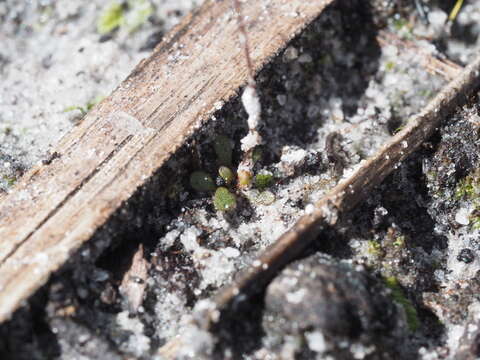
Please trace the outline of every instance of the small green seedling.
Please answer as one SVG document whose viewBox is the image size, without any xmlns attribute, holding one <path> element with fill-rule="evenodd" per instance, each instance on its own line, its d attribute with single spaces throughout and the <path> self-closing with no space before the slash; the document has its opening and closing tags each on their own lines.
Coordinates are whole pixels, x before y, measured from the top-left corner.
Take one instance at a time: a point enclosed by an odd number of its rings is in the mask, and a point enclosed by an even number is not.
<svg viewBox="0 0 480 360">
<path fill-rule="evenodd" d="M 405 236 L 403 235 L 399 236 L 398 236 L 393 243 L 394 246 L 399 247 L 404 247 L 405 245 Z"/>
<path fill-rule="evenodd" d="M 401 131 L 405 128 L 406 124 L 403 124 L 401 125 L 393 131 L 393 135 L 395 135 Z"/>
<path fill-rule="evenodd" d="M 260 146 L 258 146 L 254 148 L 252 155 L 252 160 L 254 164 L 261 160 L 263 156 L 263 148 Z"/>
<path fill-rule="evenodd" d="M 369 240 L 368 243 L 368 253 L 376 257 L 382 257 L 384 254 L 381 244 L 377 241 L 373 240 Z"/>
<path fill-rule="evenodd" d="M 391 61 L 388 61 L 385 65 L 385 69 L 388 71 L 390 71 L 394 69 L 395 67 L 395 63 Z"/>
<path fill-rule="evenodd" d="M 112 1 L 104 8 L 97 23 L 97 32 L 102 35 L 108 34 L 117 28 L 122 24 L 124 16 L 125 6 L 119 1 Z"/>
<path fill-rule="evenodd" d="M 86 115 L 87 111 L 88 112 L 84 107 L 78 106 L 72 105 L 74 106 L 69 106 L 62 111 L 65 112 L 70 112 L 75 110 L 79 110 L 80 111 L 82 116 Z"/>
<path fill-rule="evenodd" d="M 194 171 L 190 176 L 190 186 L 197 191 L 202 192 L 215 191 L 216 186 L 211 176 L 207 173 L 203 171 Z"/>
<path fill-rule="evenodd" d="M 454 198 L 459 201 L 461 200 L 470 201 L 474 208 L 469 218 L 472 229 L 475 230 L 480 229 L 480 169 L 475 169 L 468 175 L 464 178 L 459 181 L 455 189 Z"/>
<path fill-rule="evenodd" d="M 104 96 L 98 96 L 87 102 L 87 103 L 84 107 L 80 106 L 70 106 L 64 109 L 64 112 L 69 112 L 74 110 L 78 110 L 80 111 L 82 116 L 86 115 L 95 105 L 101 102 L 104 98 Z"/>
<path fill-rule="evenodd" d="M 226 211 L 230 211 L 236 208 L 236 198 L 234 194 L 230 192 L 227 188 L 223 187 L 219 187 L 215 192 L 213 200 L 214 206 L 216 210 L 226 212 Z"/>
<path fill-rule="evenodd" d="M 214 192 L 213 201 L 214 206 L 217 211 L 230 211 L 236 208 L 237 203 L 236 196 L 237 190 L 244 190 L 250 187 L 254 181 L 257 190 L 253 190 L 258 194 L 249 198 L 249 200 L 263 205 L 271 205 L 275 200 L 275 196 L 271 191 L 263 191 L 273 183 L 274 178 L 272 174 L 268 172 L 263 172 L 258 174 L 254 177 L 251 171 L 247 169 L 239 169 L 236 174 L 232 169 L 232 159 L 233 143 L 230 138 L 224 135 L 217 135 L 212 143 L 217 156 L 218 174 L 223 181 L 223 186 L 218 187 L 210 175 L 204 171 L 195 171 L 190 176 L 190 183 L 192 188 L 200 192 Z M 256 161 L 261 158 L 262 147 L 256 147 L 253 152 L 256 154 Z M 235 184 L 237 189 L 233 188 Z"/>
<path fill-rule="evenodd" d="M 222 135 L 218 135 L 214 141 L 214 147 L 217 157 L 219 165 L 230 167 L 232 164 L 232 157 L 233 145 L 231 139 L 226 136 Z"/>
<path fill-rule="evenodd" d="M 455 190 L 455 196 L 457 200 L 465 199 L 470 200 L 480 196 L 480 182 L 476 176 L 480 175 L 474 173 L 471 175 L 469 175 L 461 180 L 459 182 Z"/>
<path fill-rule="evenodd" d="M 234 181 L 235 177 L 235 176 L 231 169 L 225 166 L 220 166 L 218 172 L 220 177 L 224 180 L 227 185 L 231 184 Z"/>
<path fill-rule="evenodd" d="M 107 4 L 107 5 L 103 10 L 97 22 L 97 32 L 102 35 L 108 34 L 120 27 L 127 29 L 131 33 L 138 29 L 141 25 L 145 23 L 153 12 L 153 8 L 149 0 L 128 0 L 127 2 L 115 0 Z"/>
<path fill-rule="evenodd" d="M 258 189 L 262 190 L 272 185 L 273 181 L 273 175 L 268 173 L 260 173 L 255 176 L 255 185 Z"/>
<path fill-rule="evenodd" d="M 17 182 L 17 178 L 14 176 L 9 176 L 5 175 L 2 177 L 5 182 L 6 182 L 8 186 L 12 186 Z"/>
<path fill-rule="evenodd" d="M 243 170 L 241 170 L 237 172 L 238 182 L 238 187 L 241 188 L 246 188 L 250 186 L 252 182 L 252 175 L 249 171 Z"/>
<path fill-rule="evenodd" d="M 480 230 L 480 216 L 472 216 L 470 220 L 471 220 L 471 226 L 473 230 Z"/>
<path fill-rule="evenodd" d="M 256 201 L 257 203 L 263 205 L 271 205 L 275 200 L 275 195 L 270 191 L 263 191 L 257 196 Z"/>
</svg>

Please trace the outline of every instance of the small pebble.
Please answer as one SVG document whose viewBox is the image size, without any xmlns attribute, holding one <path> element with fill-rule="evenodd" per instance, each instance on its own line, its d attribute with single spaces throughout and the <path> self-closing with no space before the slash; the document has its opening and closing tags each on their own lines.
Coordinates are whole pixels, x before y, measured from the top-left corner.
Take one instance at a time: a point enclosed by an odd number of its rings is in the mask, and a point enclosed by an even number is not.
<svg viewBox="0 0 480 360">
<path fill-rule="evenodd" d="M 464 263 L 469 264 L 473 262 L 475 258 L 475 254 L 474 253 L 471 249 L 465 248 L 460 251 L 460 252 L 457 256 L 457 260 Z"/>
<path fill-rule="evenodd" d="M 298 50 L 294 47 L 292 46 L 288 46 L 283 55 L 283 60 L 284 62 L 288 62 L 294 60 L 298 57 Z"/>
<path fill-rule="evenodd" d="M 469 218 L 470 213 L 469 213 L 468 209 L 464 208 L 460 208 L 455 215 L 455 220 L 458 224 L 463 225 L 468 225 L 470 221 Z"/>
<path fill-rule="evenodd" d="M 256 199 L 258 203 L 264 205 L 268 205 L 272 204 L 275 200 L 275 196 L 272 192 L 268 191 L 263 191 L 258 195 L 257 199 Z"/>
</svg>

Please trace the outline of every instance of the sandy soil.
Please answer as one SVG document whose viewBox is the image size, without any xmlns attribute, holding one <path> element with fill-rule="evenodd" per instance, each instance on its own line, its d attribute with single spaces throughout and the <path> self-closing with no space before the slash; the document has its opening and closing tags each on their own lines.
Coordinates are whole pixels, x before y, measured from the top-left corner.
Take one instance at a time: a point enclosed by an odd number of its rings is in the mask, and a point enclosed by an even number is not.
<svg viewBox="0 0 480 360">
<path fill-rule="evenodd" d="M 179 334 L 190 343 L 181 352 L 181 358 L 304 359 L 421 359 L 474 358 L 479 356 L 480 218 L 479 132 L 480 120 L 477 98 L 446 120 L 430 142 L 401 166 L 359 207 L 319 239 L 300 260 L 281 273 L 262 295 L 222 324 L 215 334 L 204 333 L 191 324 L 197 308 L 284 231 L 356 164 L 371 155 L 433 97 L 447 82 L 443 76 L 430 74 L 418 62 L 423 53 L 465 65 L 479 52 L 480 4 L 467 0 L 450 30 L 443 24 L 453 4 L 430 1 L 427 24 L 409 1 L 375 2 L 372 9 L 360 0 L 347 5 L 333 4 L 256 77 L 263 109 L 260 132 L 265 140 L 254 171 L 272 178 L 266 186 L 255 185 L 247 192 L 235 192 L 237 205 L 233 212 L 216 211 L 210 192 L 195 191 L 190 182 L 190 174 L 199 170 L 209 173 L 218 187 L 226 185 L 217 176 L 219 155 L 214 146 L 217 135 L 227 136 L 233 146 L 232 168 L 241 158 L 240 139 L 246 134 L 246 115 L 238 99 L 225 105 L 208 125 L 171 159 L 158 178 L 154 179 L 106 226 L 7 323 L 0 326 L 0 353 L 4 359 L 90 359 L 159 358 L 158 349 Z M 55 1 L 21 2 L 9 0 L 0 3 L 0 122 L 0 188 L 7 192 L 23 171 L 43 158 L 61 136 L 68 132 L 98 98 L 109 94 L 172 25 L 199 1 L 150 1 L 150 14 L 133 30 L 126 25 L 109 34 L 99 34 L 98 23 L 106 3 L 102 1 Z M 142 303 L 132 309 L 132 297 L 122 290 L 122 279 L 141 243 L 148 269 Z M 378 43 L 378 26 L 413 46 L 405 49 Z M 334 161 L 328 150 L 327 138 L 336 132 Z M 132 12 L 134 0 L 125 11 Z"/>
</svg>

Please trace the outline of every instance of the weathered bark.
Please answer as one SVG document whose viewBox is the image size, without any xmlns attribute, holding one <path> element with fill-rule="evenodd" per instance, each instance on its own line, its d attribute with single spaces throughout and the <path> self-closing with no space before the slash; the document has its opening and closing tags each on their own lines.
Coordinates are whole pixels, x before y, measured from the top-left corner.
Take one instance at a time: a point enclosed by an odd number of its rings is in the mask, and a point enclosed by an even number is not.
<svg viewBox="0 0 480 360">
<path fill-rule="evenodd" d="M 238 40 L 238 24 L 230 1 L 216 1 L 212 0 L 190 15 L 158 46 L 150 57 L 140 63 L 131 74 L 114 92 L 87 115 L 81 124 L 62 139 L 55 149 L 57 156 L 47 164 L 31 169 L 10 194 L 0 199 L 0 322 L 4 321 L 27 297 L 47 280 L 50 274 L 61 266 L 75 250 L 93 234 L 126 199 L 151 176 L 202 122 L 206 120 L 246 82 L 247 74 L 243 49 Z M 248 20 L 248 33 L 253 67 L 257 71 L 295 35 L 319 15 L 332 0 L 260 0 L 245 2 L 242 7 L 243 14 Z"/>
</svg>

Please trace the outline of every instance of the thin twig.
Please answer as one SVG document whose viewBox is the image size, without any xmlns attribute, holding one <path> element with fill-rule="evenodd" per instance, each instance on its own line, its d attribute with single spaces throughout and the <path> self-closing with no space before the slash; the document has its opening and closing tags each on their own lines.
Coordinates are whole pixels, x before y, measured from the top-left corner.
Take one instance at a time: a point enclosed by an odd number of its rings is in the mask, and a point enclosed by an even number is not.
<svg viewBox="0 0 480 360">
<path fill-rule="evenodd" d="M 255 147 L 261 144 L 262 140 L 257 128 L 261 115 L 261 105 L 257 90 L 252 63 L 248 38 L 241 7 L 239 0 L 233 0 L 234 7 L 237 14 L 237 18 L 240 37 L 240 43 L 243 44 L 248 73 L 248 81 L 241 98 L 244 107 L 248 115 L 247 123 L 249 130 L 248 134 L 241 140 L 241 148 L 243 152 L 242 159 L 238 167 L 237 172 L 239 180 L 238 183 L 240 188 L 245 188 L 249 186 L 251 182 L 253 162 L 253 151 Z"/>
<path fill-rule="evenodd" d="M 418 57 L 421 64 L 429 73 L 441 76 L 448 80 L 452 80 L 456 78 L 463 68 L 459 65 L 447 59 L 440 59 L 419 46 L 413 42 L 408 40 L 404 40 L 392 33 L 383 30 L 378 33 L 377 39 L 378 43 L 382 46 L 392 45 L 396 47 L 401 51 L 407 51 L 414 52 Z"/>
<path fill-rule="evenodd" d="M 240 37 L 240 43 L 243 44 L 249 79 L 248 80 L 248 84 L 253 87 L 256 87 L 254 76 L 254 71 L 250 54 L 250 48 L 244 20 L 242 13 L 241 5 L 239 0 L 233 0 L 234 9 L 237 15 L 237 19 L 239 31 L 241 36 Z"/>
</svg>

